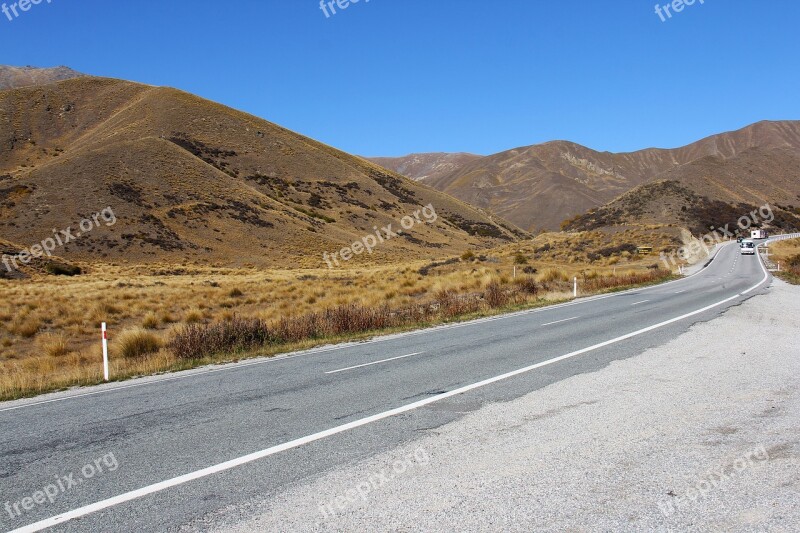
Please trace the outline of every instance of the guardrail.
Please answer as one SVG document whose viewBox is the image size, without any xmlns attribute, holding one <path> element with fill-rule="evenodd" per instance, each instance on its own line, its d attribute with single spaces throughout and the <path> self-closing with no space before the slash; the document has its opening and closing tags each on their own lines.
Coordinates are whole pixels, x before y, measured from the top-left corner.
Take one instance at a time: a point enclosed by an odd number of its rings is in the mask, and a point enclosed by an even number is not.
<svg viewBox="0 0 800 533">
<path fill-rule="evenodd" d="M 800 238 L 800 233 L 794 233 L 792 234 L 786 234 L 769 237 L 764 243 L 758 245 L 757 249 L 766 267 L 769 272 L 780 272 L 780 263 L 775 263 L 770 259 L 769 254 L 768 244 L 780 241 Z M 763 255 L 761 251 L 767 251 Z"/>
<path fill-rule="evenodd" d="M 787 240 L 791 239 L 800 238 L 800 233 L 796 233 L 792 234 L 789 234 L 773 236 L 768 238 L 768 242 L 777 241 Z"/>
</svg>

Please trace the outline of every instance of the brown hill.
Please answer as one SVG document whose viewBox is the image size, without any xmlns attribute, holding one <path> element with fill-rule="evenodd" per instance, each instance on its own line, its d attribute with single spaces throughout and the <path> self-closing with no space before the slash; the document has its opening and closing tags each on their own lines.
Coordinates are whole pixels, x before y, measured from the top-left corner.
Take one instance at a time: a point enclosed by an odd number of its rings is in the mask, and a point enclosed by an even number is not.
<svg viewBox="0 0 800 533">
<path fill-rule="evenodd" d="M 758 197 L 745 197 L 740 201 L 725 201 L 702 196 L 678 180 L 660 180 L 639 186 L 607 204 L 564 222 L 561 228 L 567 231 L 588 231 L 622 226 L 650 228 L 667 226 L 687 229 L 698 238 L 719 228 L 725 228 L 732 233 L 747 236 L 751 228 L 762 227 L 771 231 L 798 231 L 800 227 L 800 209 L 791 204 L 783 204 L 764 200 Z M 741 220 L 742 228 L 737 227 Z"/>
<path fill-rule="evenodd" d="M 458 170 L 468 163 L 481 158 L 481 156 L 467 153 L 417 153 L 401 157 L 375 157 L 367 159 L 377 164 L 392 171 L 418 181 L 430 179 L 434 180 Z"/>
<path fill-rule="evenodd" d="M 595 151 L 573 143 L 558 141 L 511 150 L 472 161 L 450 174 L 425 181 L 429 185 L 479 207 L 489 210 L 525 229 L 556 229 L 563 220 L 604 204 L 635 187 L 661 178 L 665 172 L 672 171 L 679 173 L 682 181 L 697 184 L 701 173 L 711 163 L 720 168 L 750 149 L 768 150 L 784 149 L 771 153 L 780 157 L 800 151 L 800 121 L 761 122 L 737 131 L 716 135 L 678 149 L 647 149 L 635 152 L 617 154 Z M 741 183 L 730 183 L 715 191 L 712 179 L 705 181 L 699 193 L 716 198 L 726 189 L 738 190 Z M 769 167 L 763 173 L 767 180 L 773 180 Z M 791 160 L 771 166 L 789 167 Z M 748 169 L 755 175 L 761 173 L 761 168 Z M 787 193 L 793 195 L 794 188 L 788 186 Z M 757 158 L 748 156 L 750 162 L 756 163 Z"/>
<path fill-rule="evenodd" d="M 438 218 L 434 224 L 416 223 L 411 230 L 380 245 L 372 256 L 360 255 L 358 263 L 396 258 L 423 258 L 443 255 L 471 247 L 493 246 L 525 235 L 517 229 L 491 218 L 455 199 L 379 167 L 255 117 L 173 89 L 147 86 L 113 79 L 82 77 L 49 85 L 0 91 L 0 237 L 16 243 L 36 243 L 51 235 L 53 228 L 77 227 L 78 223 L 110 207 L 118 221 L 112 225 L 101 223 L 56 252 L 68 259 L 143 262 L 172 261 L 233 265 L 296 266 L 322 266 L 322 252 L 334 252 L 391 223 L 397 231 L 400 219 L 431 203 Z"/>
<path fill-rule="evenodd" d="M 10 89 L 31 86 L 42 85 L 73 78 L 84 76 L 84 75 L 69 68 L 62 66 L 50 68 L 22 67 L 5 66 L 0 64 L 0 91 Z"/>
</svg>

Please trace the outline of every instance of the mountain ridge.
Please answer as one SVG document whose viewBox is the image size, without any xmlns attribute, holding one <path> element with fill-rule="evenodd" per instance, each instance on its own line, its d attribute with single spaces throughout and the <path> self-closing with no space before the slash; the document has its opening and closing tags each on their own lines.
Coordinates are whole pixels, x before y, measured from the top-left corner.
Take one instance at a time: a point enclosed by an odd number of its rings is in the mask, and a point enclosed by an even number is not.
<svg viewBox="0 0 800 533">
<path fill-rule="evenodd" d="M 708 157 L 715 157 L 722 162 L 735 159 L 749 149 L 773 150 L 782 148 L 800 152 L 800 121 L 760 121 L 740 129 L 709 136 L 679 148 L 650 148 L 624 153 L 599 152 L 573 142 L 561 140 L 519 147 L 469 161 L 450 172 L 424 181 L 431 186 L 504 218 L 529 231 L 557 229 L 562 221 L 598 207 L 641 185 L 657 179 L 666 179 L 664 174 Z M 681 180 L 697 184 L 700 178 L 687 175 L 688 171 L 683 173 Z M 705 193 L 714 196 L 722 193 L 710 191 L 707 186 Z M 686 168 L 699 170 L 699 164 Z"/>
<path fill-rule="evenodd" d="M 5 90 L 31 86 L 43 85 L 77 77 L 81 77 L 85 75 L 65 66 L 61 66 L 48 68 L 32 67 L 31 66 L 21 67 L 6 65 L 0 65 L 0 91 Z"/>
</svg>

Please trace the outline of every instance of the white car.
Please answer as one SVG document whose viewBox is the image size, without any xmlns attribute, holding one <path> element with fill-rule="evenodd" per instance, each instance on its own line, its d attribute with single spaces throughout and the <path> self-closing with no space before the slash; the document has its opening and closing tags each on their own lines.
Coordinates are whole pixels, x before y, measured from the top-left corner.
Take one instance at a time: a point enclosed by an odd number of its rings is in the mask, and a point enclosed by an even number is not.
<svg viewBox="0 0 800 533">
<path fill-rule="evenodd" d="M 756 249 L 755 243 L 751 240 L 745 240 L 740 244 L 741 248 L 741 255 L 755 255 Z"/>
</svg>

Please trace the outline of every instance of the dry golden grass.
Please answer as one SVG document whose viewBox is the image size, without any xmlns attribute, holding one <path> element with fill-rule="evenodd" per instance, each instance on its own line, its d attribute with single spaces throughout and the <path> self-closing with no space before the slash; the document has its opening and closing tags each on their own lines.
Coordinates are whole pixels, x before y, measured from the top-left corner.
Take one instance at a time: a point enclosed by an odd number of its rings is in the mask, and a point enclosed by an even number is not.
<svg viewBox="0 0 800 533">
<path fill-rule="evenodd" d="M 65 334 L 61 332 L 57 333 L 47 333 L 42 335 L 37 338 L 37 344 L 43 354 L 48 357 L 55 358 L 63 356 L 69 353 L 68 341 Z"/>
<path fill-rule="evenodd" d="M 774 273 L 784 280 L 794 284 L 800 284 L 800 239 L 790 239 L 792 240 L 780 241 L 770 246 L 770 253 L 772 260 L 780 265 L 782 271 Z"/>
<path fill-rule="evenodd" d="M 270 323 L 339 306 L 354 305 L 375 308 L 405 309 L 436 301 L 449 294 L 448 311 L 436 320 L 459 318 L 462 310 L 475 311 L 458 298 L 488 292 L 497 297 L 497 288 L 525 293 L 525 279 L 544 284 L 536 296 L 523 302 L 509 302 L 510 306 L 541 305 L 570 298 L 569 280 L 578 276 L 582 289 L 593 283 L 596 290 L 611 290 L 633 273 L 648 273 L 658 258 L 617 255 L 592 263 L 568 257 L 581 235 L 542 235 L 535 240 L 486 251 L 429 262 L 417 261 L 378 267 L 337 270 L 276 270 L 204 268 L 167 266 L 127 267 L 96 265 L 85 275 L 74 277 L 38 277 L 24 281 L 0 280 L 0 400 L 71 386 L 95 383 L 102 378 L 99 325 L 104 321 L 108 324 L 112 359 L 111 372 L 114 379 L 184 368 L 202 363 L 181 361 L 159 346 L 168 342 L 176 330 L 190 324 L 201 325 L 230 320 L 234 317 L 255 318 Z M 632 237 L 624 235 L 608 240 L 589 234 L 585 241 L 599 240 L 586 248 L 616 244 Z M 320 342 L 318 338 L 275 347 L 276 352 Z M 546 243 L 552 243 L 548 253 L 534 251 Z M 523 254 L 528 264 L 517 264 Z"/>
<path fill-rule="evenodd" d="M 161 338 L 156 334 L 141 328 L 134 328 L 123 331 L 116 340 L 115 345 L 115 352 L 120 356 L 124 358 L 135 358 L 153 354 L 159 351 L 163 345 Z"/>
</svg>

